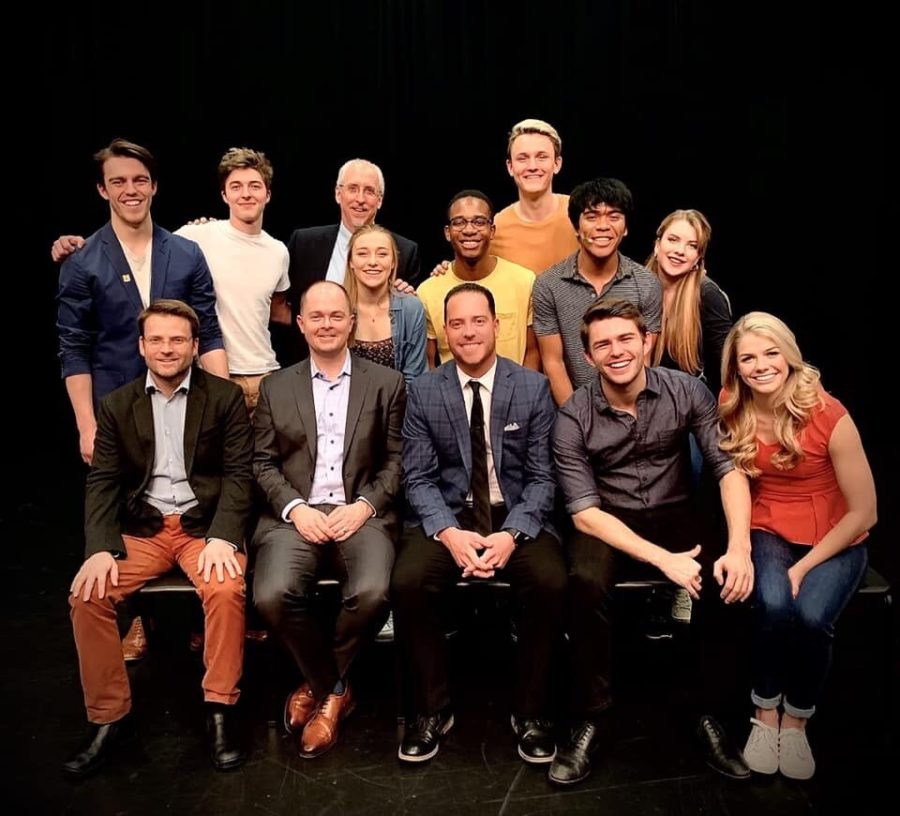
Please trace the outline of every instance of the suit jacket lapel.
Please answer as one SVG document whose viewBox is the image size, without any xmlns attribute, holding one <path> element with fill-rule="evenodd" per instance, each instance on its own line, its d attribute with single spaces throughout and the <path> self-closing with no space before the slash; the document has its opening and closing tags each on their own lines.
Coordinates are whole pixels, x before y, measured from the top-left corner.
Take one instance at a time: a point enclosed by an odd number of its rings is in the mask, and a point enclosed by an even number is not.
<svg viewBox="0 0 900 816">
<path fill-rule="evenodd" d="M 472 470 L 471 453 L 471 442 L 469 425 L 466 415 L 466 409 L 455 363 L 449 363 L 444 369 L 441 389 L 444 405 L 459 446 L 465 467 L 470 478 Z"/>
<path fill-rule="evenodd" d="M 348 459 L 348 455 L 365 398 L 367 387 L 370 383 L 365 363 L 354 357 L 351 363 L 350 387 L 344 436 L 343 461 L 346 465 Z"/>
<path fill-rule="evenodd" d="M 160 228 L 154 225 L 152 243 L 151 272 L 150 302 L 162 298 L 165 287 L 169 264 L 170 252 L 168 237 Z"/>
<path fill-rule="evenodd" d="M 491 399 L 490 434 L 494 467 L 497 474 L 501 473 L 503 446 L 503 436 L 513 391 L 511 380 L 511 372 L 504 362 L 502 358 L 498 357 L 494 383 L 494 389 Z"/>
<path fill-rule="evenodd" d="M 143 392 L 141 397 L 133 403 L 132 413 L 136 431 L 145 459 L 144 477 L 138 492 L 142 492 L 146 486 L 154 463 L 155 451 L 155 442 L 151 398 L 145 391 L 142 383 L 137 386 Z"/>
<path fill-rule="evenodd" d="M 103 251 L 118 281 L 118 284 L 122 286 L 137 312 L 140 312 L 143 308 L 139 290 L 129 267 L 120 243 L 113 230 L 111 224 L 107 224 L 103 229 L 101 236 L 103 244 Z"/>
<path fill-rule="evenodd" d="M 190 476 L 197 444 L 201 422 L 207 400 L 206 390 L 198 383 L 196 378 L 192 374 L 192 379 L 187 398 L 184 432 L 184 449 L 185 471 L 186 475 Z"/>
<path fill-rule="evenodd" d="M 306 434 L 310 456 L 311 473 L 314 473 L 317 450 L 317 429 L 314 400 L 311 380 L 309 359 L 305 359 L 298 365 L 297 374 L 293 384 L 294 397 L 297 404 L 298 412 Z"/>
</svg>

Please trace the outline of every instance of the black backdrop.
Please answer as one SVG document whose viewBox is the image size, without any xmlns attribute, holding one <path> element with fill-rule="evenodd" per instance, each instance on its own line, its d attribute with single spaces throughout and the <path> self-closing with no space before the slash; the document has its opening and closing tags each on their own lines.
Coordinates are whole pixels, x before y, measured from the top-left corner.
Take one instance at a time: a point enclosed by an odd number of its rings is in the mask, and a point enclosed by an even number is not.
<svg viewBox="0 0 900 816">
<path fill-rule="evenodd" d="M 825 386 L 846 403 L 860 426 L 878 481 L 881 518 L 873 562 L 898 581 L 895 444 L 892 440 L 894 354 L 892 279 L 896 255 L 888 245 L 886 127 L 888 26 L 861 2 L 842 9 L 840 19 L 824 19 L 818 3 L 731 3 L 678 0 L 519 2 L 329 1 L 323 8 L 292 2 L 204 2 L 131 6 L 84 2 L 35 25 L 26 64 L 11 67 L 10 89 L 23 95 L 22 127 L 34 131 L 33 148 L 12 154 L 34 199 L 25 226 L 22 271 L 8 269 L 28 304 L 35 331 L 27 333 L 28 356 L 11 364 L 24 407 L 24 431 L 11 434 L 12 454 L 23 467 L 7 500 L 52 505 L 56 491 L 77 496 L 82 476 L 74 428 L 55 361 L 55 270 L 48 257 L 50 241 L 61 232 L 91 233 L 104 221 L 107 209 L 94 190 L 90 154 L 119 134 L 149 146 L 161 163 L 154 218 L 169 229 L 202 214 L 224 215 L 215 177 L 217 158 L 231 145 L 264 149 L 275 164 L 274 193 L 265 228 L 285 241 L 293 227 L 337 221 L 333 190 L 335 171 L 348 157 L 369 157 L 386 171 L 386 197 L 379 221 L 420 243 L 426 266 L 446 255 L 441 231 L 445 201 L 459 189 L 478 186 L 504 207 L 516 194 L 504 167 L 506 132 L 519 119 L 536 116 L 552 122 L 562 134 L 564 163 L 555 188 L 563 192 L 598 174 L 622 177 L 635 193 L 636 211 L 623 249 L 637 260 L 647 256 L 657 222 L 675 207 L 697 207 L 708 215 L 715 229 L 708 261 L 711 275 L 730 294 L 736 315 L 755 308 L 773 311 L 794 327 L 805 355 L 823 369 Z M 55 477 L 48 495 L 48 464 Z"/>
</svg>

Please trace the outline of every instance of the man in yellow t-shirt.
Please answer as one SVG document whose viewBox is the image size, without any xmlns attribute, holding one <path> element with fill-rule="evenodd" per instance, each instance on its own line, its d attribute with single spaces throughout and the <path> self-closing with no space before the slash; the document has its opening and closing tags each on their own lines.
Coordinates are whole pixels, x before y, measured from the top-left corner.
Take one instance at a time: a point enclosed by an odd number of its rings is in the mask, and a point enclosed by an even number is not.
<svg viewBox="0 0 900 816">
<path fill-rule="evenodd" d="M 490 254 L 490 242 L 494 235 L 493 206 L 485 194 L 475 190 L 465 190 L 454 196 L 448 207 L 448 222 L 444 229 L 446 239 L 454 250 L 454 259 L 446 274 L 430 278 L 416 290 L 426 312 L 428 345 L 427 352 L 429 367 L 435 367 L 437 354 L 441 364 L 452 358 L 444 329 L 444 299 L 449 291 L 462 282 L 477 282 L 493 293 L 500 326 L 497 344 L 497 353 L 529 368 L 539 370 L 540 359 L 536 338 L 532 329 L 531 294 L 535 278 L 533 271 Z"/>
</svg>

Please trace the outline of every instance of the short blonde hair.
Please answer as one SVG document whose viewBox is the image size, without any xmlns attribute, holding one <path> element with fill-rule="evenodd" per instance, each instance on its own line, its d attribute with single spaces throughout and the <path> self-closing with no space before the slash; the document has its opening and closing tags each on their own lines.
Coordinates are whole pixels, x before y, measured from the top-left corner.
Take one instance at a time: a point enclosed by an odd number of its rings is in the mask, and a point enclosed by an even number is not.
<svg viewBox="0 0 900 816">
<path fill-rule="evenodd" d="M 531 118 L 523 120 L 514 125 L 511 130 L 508 138 L 507 157 L 511 160 L 511 151 L 514 140 L 521 135 L 532 134 L 539 134 L 548 137 L 554 146 L 555 158 L 561 156 L 561 139 L 557 130 L 551 125 L 545 121 Z"/>
</svg>

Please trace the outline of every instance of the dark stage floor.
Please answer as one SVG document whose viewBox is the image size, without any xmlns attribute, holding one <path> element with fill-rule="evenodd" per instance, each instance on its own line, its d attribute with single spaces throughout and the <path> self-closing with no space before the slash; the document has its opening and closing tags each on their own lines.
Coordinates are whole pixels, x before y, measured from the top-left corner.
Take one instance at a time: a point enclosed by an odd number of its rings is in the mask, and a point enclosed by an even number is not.
<svg viewBox="0 0 900 816">
<path fill-rule="evenodd" d="M 511 645 L 501 611 L 486 603 L 479 617 L 463 616 L 453 644 L 458 687 L 457 724 L 434 761 L 421 767 L 406 768 L 397 761 L 397 711 L 392 644 L 372 644 L 356 662 L 354 677 L 360 701 L 335 750 L 314 761 L 301 760 L 279 721 L 283 694 L 295 679 L 272 644 L 249 646 L 242 702 L 250 760 L 241 770 L 227 774 L 214 773 L 206 757 L 199 686 L 201 663 L 187 648 L 189 608 L 170 598 L 157 609 L 157 634 L 149 658 L 130 669 L 140 740 L 92 779 L 74 785 L 61 776 L 59 765 L 83 735 L 84 717 L 65 594 L 81 554 L 78 507 L 59 503 L 50 510 L 31 505 L 14 507 L 2 521 L 5 545 L 2 646 L 4 809 L 6 813 L 89 814 L 418 814 L 735 814 L 845 813 L 859 816 L 880 811 L 876 803 L 897 801 L 893 779 L 896 724 L 888 690 L 897 687 L 897 663 L 888 661 L 882 604 L 873 598 L 856 598 L 840 624 L 835 667 L 825 703 L 809 729 L 819 771 L 810 783 L 798 783 L 778 777 L 733 784 L 707 769 L 692 733 L 698 707 L 714 711 L 742 744 L 750 727 L 742 648 L 747 639 L 738 616 L 732 641 L 708 648 L 701 688 L 689 687 L 679 641 L 649 641 L 637 630 L 624 632 L 619 647 L 618 698 L 593 775 L 580 787 L 561 793 L 550 787 L 543 771 L 519 761 L 509 727 L 508 688 Z"/>
</svg>

